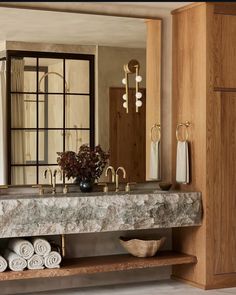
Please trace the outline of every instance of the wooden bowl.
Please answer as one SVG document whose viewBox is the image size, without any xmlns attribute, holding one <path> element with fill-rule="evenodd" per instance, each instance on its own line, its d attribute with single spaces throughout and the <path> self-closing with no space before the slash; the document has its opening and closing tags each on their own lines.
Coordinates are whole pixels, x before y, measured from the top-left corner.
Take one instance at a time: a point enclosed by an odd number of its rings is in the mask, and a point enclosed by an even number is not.
<svg viewBox="0 0 236 295">
<path fill-rule="evenodd" d="M 160 182 L 159 185 L 161 189 L 162 190 L 167 191 L 171 188 L 172 184 L 167 182 Z"/>
<path fill-rule="evenodd" d="M 128 252 L 134 256 L 139 257 L 151 257 L 155 255 L 156 255 L 157 251 L 162 247 L 166 239 L 167 238 L 163 237 L 159 240 L 148 240 L 134 239 L 130 239 L 122 237 L 119 238 L 121 244 Z"/>
</svg>

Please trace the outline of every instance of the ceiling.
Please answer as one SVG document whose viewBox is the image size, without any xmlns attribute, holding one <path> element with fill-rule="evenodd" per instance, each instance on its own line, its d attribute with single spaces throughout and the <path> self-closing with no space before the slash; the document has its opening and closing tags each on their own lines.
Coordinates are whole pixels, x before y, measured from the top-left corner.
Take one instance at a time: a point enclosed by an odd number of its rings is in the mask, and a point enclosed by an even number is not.
<svg viewBox="0 0 236 295">
<path fill-rule="evenodd" d="M 13 41 L 36 42 L 63 44 L 96 45 L 141 48 L 146 48 L 146 28 L 145 19 L 96 15 L 38 10 L 12 8 L 0 7 L 0 41 Z M 107 3 L 99 2 L 99 4 L 108 5 L 116 5 L 150 6 L 171 10 L 192 2 L 119 2 Z"/>
</svg>

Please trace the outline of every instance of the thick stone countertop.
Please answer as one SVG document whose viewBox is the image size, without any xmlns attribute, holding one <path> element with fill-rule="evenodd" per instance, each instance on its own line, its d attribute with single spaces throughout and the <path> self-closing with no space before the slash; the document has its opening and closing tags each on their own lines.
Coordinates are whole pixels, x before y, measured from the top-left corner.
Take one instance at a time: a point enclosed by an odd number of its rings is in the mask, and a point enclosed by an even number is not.
<svg viewBox="0 0 236 295">
<path fill-rule="evenodd" d="M 122 192 L 116 193 L 91 193 L 87 194 L 77 193 L 69 193 L 66 195 L 61 194 L 40 196 L 31 194 L 19 195 L 0 195 L 0 238 L 31 236 L 84 233 L 129 230 L 181 227 L 201 225 L 202 215 L 202 204 L 200 192 L 178 192 L 148 191 L 136 192 L 134 191 L 129 193 Z"/>
</svg>

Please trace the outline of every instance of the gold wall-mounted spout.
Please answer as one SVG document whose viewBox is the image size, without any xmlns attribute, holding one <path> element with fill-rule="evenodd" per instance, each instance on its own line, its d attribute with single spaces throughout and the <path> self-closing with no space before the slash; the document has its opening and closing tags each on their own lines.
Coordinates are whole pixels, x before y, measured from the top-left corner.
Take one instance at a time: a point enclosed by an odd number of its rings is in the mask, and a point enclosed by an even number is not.
<svg viewBox="0 0 236 295">
<path fill-rule="evenodd" d="M 56 180 L 58 173 L 60 176 L 60 180 L 62 180 L 62 173 L 60 169 L 58 168 L 54 170 L 53 175 L 53 185 L 52 194 L 56 194 Z"/>
<path fill-rule="evenodd" d="M 115 170 L 113 166 L 108 166 L 105 171 L 105 176 L 107 177 L 108 176 L 108 172 L 111 171 L 112 175 L 112 183 L 116 182 L 115 181 Z"/>
<path fill-rule="evenodd" d="M 118 173 L 120 169 L 123 173 L 123 177 L 125 180 L 126 176 L 126 172 L 124 168 L 125 167 L 118 167 L 115 174 L 116 186 L 116 190 L 114 191 L 118 192 L 119 190 L 119 176 Z"/>
<path fill-rule="evenodd" d="M 53 179 L 52 170 L 50 168 L 46 168 L 44 171 L 44 178 L 46 179 L 49 172 L 50 179 L 49 177 L 49 184 L 52 185 L 53 185 Z"/>
</svg>

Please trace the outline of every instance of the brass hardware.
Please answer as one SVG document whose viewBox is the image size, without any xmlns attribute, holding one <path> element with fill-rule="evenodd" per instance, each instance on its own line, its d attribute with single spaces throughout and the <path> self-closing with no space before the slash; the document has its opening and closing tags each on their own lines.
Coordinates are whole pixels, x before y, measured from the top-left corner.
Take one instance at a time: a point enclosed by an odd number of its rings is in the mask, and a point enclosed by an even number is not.
<svg viewBox="0 0 236 295">
<path fill-rule="evenodd" d="M 140 65 L 138 61 L 133 59 L 134 60 L 130 60 L 129 63 L 124 65 L 124 69 L 125 73 L 131 74 L 136 72 L 136 68 L 140 68 Z"/>
<path fill-rule="evenodd" d="M 66 254 L 65 238 L 65 236 L 63 233 L 61 236 L 61 245 L 62 257 L 64 258 Z"/>
<path fill-rule="evenodd" d="M 65 185 L 64 189 L 63 187 L 63 194 L 67 194 L 69 192 L 68 185 Z"/>
<path fill-rule="evenodd" d="M 8 189 L 10 187 L 7 185 L 0 185 L 0 189 Z"/>
<path fill-rule="evenodd" d="M 39 87 L 38 85 L 39 91 L 39 92 L 43 92 L 40 90 L 41 83 L 43 79 L 52 74 L 56 75 L 63 79 L 64 80 L 63 74 L 62 76 L 60 73 L 53 71 L 45 73 L 40 79 L 39 82 Z M 67 81 L 65 79 L 65 87 L 67 93 L 69 90 Z"/>
<path fill-rule="evenodd" d="M 52 194 L 56 194 L 56 177 L 59 172 L 60 177 L 60 180 L 62 180 L 62 173 L 60 169 L 58 168 L 54 170 L 53 175 L 53 183 Z"/>
<path fill-rule="evenodd" d="M 130 190 L 130 185 L 134 185 L 137 183 L 135 182 L 128 182 L 125 187 L 125 191 L 128 192 L 130 192 L 131 188 Z"/>
<path fill-rule="evenodd" d="M 118 167 L 115 174 L 116 182 L 116 188 L 115 192 L 118 192 L 119 190 L 119 176 L 118 173 L 120 169 L 123 173 L 123 177 L 125 180 L 126 176 L 126 172 L 124 168 L 122 167 Z"/>
<path fill-rule="evenodd" d="M 161 125 L 159 124 L 154 124 L 151 129 L 150 135 L 151 139 L 151 141 L 155 143 L 160 141 L 161 137 Z M 155 134 L 154 132 L 155 130 Z"/>
<path fill-rule="evenodd" d="M 39 195 L 43 195 L 44 193 L 43 185 L 33 185 L 32 188 L 38 188 L 39 190 Z"/>
<path fill-rule="evenodd" d="M 107 177 L 108 176 L 108 172 L 111 171 L 112 175 L 112 183 L 116 182 L 115 181 L 115 171 L 114 167 L 110 166 L 108 166 L 105 171 L 105 176 Z"/>
<path fill-rule="evenodd" d="M 10 187 L 7 185 L 0 185 L 0 190 L 3 189 L 8 189 Z"/>
<path fill-rule="evenodd" d="M 129 87 L 128 78 L 128 74 L 129 73 L 125 72 L 126 86 L 126 113 L 130 112 L 129 111 L 129 101 L 128 97 L 129 93 Z"/>
<path fill-rule="evenodd" d="M 192 124 L 188 121 L 184 122 L 186 123 L 181 123 L 177 125 L 176 130 L 176 137 L 177 141 L 187 141 L 189 136 L 188 131 L 188 127 L 192 126 L 190 125 Z M 180 127 L 185 127 L 185 138 L 182 140 L 180 139 L 179 134 L 179 128 L 182 128 Z"/>
<path fill-rule="evenodd" d="M 137 80 L 137 76 L 138 77 L 142 78 L 139 75 L 140 64 L 137 60 L 133 59 L 129 61 L 127 65 L 126 63 L 123 67 L 125 73 L 125 77 L 126 93 L 125 92 L 126 98 L 126 105 L 127 106 L 123 105 L 126 109 L 126 113 L 130 112 L 129 111 L 129 94 L 128 92 L 129 88 L 128 75 L 131 74 L 136 74 L 136 81 L 135 85 L 136 90 L 136 94 L 139 93 L 139 84 L 141 81 L 142 80 Z M 141 104 L 138 104 L 139 100 L 141 97 L 137 97 L 137 94 L 136 97 L 136 103 L 135 101 L 136 107 L 136 112 L 138 112 L 138 108 L 141 107 L 142 104 L 142 102 L 140 102 Z"/>
<path fill-rule="evenodd" d="M 104 193 L 108 192 L 109 188 L 108 190 L 108 186 L 107 183 L 103 182 L 105 183 L 102 182 L 97 184 L 100 186 L 103 185 L 104 187 L 103 186 L 103 191 Z"/>
<path fill-rule="evenodd" d="M 49 180 L 49 184 L 52 185 L 53 185 L 53 181 L 52 170 L 50 168 L 46 168 L 44 171 L 44 176 L 45 180 L 47 177 L 47 173 L 49 173 L 50 179 Z"/>
</svg>

